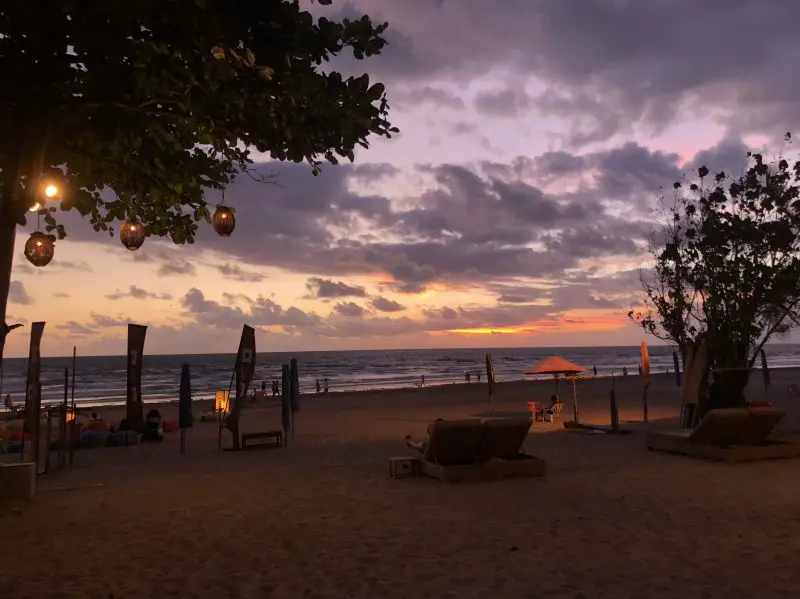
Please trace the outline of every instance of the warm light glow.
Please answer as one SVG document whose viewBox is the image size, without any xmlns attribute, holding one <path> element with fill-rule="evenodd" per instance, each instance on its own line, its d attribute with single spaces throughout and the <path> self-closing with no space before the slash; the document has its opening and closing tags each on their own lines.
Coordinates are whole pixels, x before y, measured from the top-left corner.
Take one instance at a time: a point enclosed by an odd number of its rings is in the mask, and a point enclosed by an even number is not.
<svg viewBox="0 0 800 599">
<path fill-rule="evenodd" d="M 67 411 L 66 416 L 66 422 L 71 422 L 75 420 L 75 413 L 71 411 Z"/>
<path fill-rule="evenodd" d="M 450 329 L 445 332 L 449 333 L 479 335 L 502 334 L 516 334 L 533 331 L 536 327 L 507 326 L 505 327 L 468 328 L 460 329 Z"/>
<path fill-rule="evenodd" d="M 616 310 L 575 310 L 563 313 L 557 317 L 540 319 L 536 321 L 515 325 L 492 327 L 458 328 L 430 332 L 435 335 L 471 335 L 475 336 L 494 335 L 512 335 L 529 334 L 558 331 L 564 333 L 589 332 L 609 332 L 619 330 L 628 325 L 627 319 Z"/>
<path fill-rule="evenodd" d="M 29 212 L 37 212 L 43 206 L 38 202 L 37 202 L 29 208 Z"/>
<path fill-rule="evenodd" d="M 215 412 L 223 414 L 226 414 L 230 412 L 229 390 L 223 390 L 221 391 L 216 391 L 215 398 Z"/>
<path fill-rule="evenodd" d="M 47 198 L 54 198 L 58 193 L 58 188 L 56 185 L 52 184 L 48 184 L 45 188 L 44 193 Z"/>
</svg>

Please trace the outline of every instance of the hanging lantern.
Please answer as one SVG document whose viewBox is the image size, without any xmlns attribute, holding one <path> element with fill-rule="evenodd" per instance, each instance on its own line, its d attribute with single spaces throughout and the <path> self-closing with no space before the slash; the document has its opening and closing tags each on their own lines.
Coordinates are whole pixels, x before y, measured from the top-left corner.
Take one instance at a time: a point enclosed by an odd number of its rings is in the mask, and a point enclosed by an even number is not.
<svg viewBox="0 0 800 599">
<path fill-rule="evenodd" d="M 55 237 L 35 230 L 30 236 L 25 244 L 24 253 L 29 262 L 37 267 L 43 267 L 50 263 L 54 255 L 54 245 Z"/>
<path fill-rule="evenodd" d="M 131 251 L 134 251 L 140 248 L 143 244 L 145 240 L 145 232 L 144 228 L 141 224 L 136 222 L 127 221 L 120 227 L 120 239 L 125 248 Z"/>
<path fill-rule="evenodd" d="M 213 216 L 212 223 L 213 228 L 221 237 L 229 237 L 234 230 L 236 225 L 234 212 L 226 206 L 222 205 L 217 207 Z"/>
</svg>

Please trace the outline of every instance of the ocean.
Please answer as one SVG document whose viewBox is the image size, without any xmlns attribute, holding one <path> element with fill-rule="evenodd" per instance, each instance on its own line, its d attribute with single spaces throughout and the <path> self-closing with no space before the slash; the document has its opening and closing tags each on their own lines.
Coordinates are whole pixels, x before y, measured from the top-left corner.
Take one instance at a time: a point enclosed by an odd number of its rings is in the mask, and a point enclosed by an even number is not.
<svg viewBox="0 0 800 599">
<path fill-rule="evenodd" d="M 638 373 L 639 347 L 604 347 L 574 348 L 461 349 L 266 353 L 257 355 L 255 388 L 260 388 L 262 381 L 266 381 L 269 393 L 272 379 L 280 379 L 281 365 L 296 357 L 299 365 L 301 393 L 314 393 L 316 380 L 328 379 L 330 391 L 406 388 L 418 385 L 424 374 L 426 386 L 463 382 L 465 373 L 470 372 L 474 383 L 476 373 L 481 372 L 481 381 L 485 381 L 485 354 L 491 353 L 497 381 L 507 381 L 534 378 L 523 374 L 528 367 L 551 355 L 558 355 L 590 370 L 595 366 L 600 376 L 621 375 L 625 367 L 631 375 Z M 144 355 L 142 399 L 146 402 L 177 400 L 182 363 L 191 366 L 193 398 L 198 399 L 213 398 L 215 390 L 229 389 L 235 354 L 207 355 Z M 124 404 L 126 381 L 125 356 L 87 357 L 78 356 L 75 376 L 75 399 L 79 406 Z M 71 368 L 72 358 L 46 358 L 42 360 L 41 378 L 44 404 L 63 400 L 64 368 Z M 2 398 L 9 392 L 15 404 L 24 401 L 26 358 L 5 358 L 3 366 Z M 800 367 L 800 344 L 776 344 L 766 348 L 770 368 Z M 664 346 L 650 346 L 651 372 L 658 373 L 673 369 L 672 348 Z"/>
</svg>

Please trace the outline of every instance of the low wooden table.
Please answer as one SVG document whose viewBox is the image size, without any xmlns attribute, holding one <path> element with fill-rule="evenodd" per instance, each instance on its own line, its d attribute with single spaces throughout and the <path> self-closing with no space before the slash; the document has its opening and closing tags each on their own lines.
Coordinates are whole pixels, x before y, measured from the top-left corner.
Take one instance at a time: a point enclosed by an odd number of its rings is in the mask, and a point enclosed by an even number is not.
<svg viewBox="0 0 800 599">
<path fill-rule="evenodd" d="M 255 433 L 243 433 L 241 436 L 241 445 L 242 449 L 268 448 L 278 448 L 283 446 L 283 430 L 274 430 Z M 258 443 L 248 445 L 248 441 L 255 441 L 257 440 L 262 441 Z"/>
<path fill-rule="evenodd" d="M 420 472 L 420 460 L 416 457 L 403 456 L 401 457 L 389 457 L 389 474 L 390 478 L 406 478 L 419 476 Z"/>
</svg>

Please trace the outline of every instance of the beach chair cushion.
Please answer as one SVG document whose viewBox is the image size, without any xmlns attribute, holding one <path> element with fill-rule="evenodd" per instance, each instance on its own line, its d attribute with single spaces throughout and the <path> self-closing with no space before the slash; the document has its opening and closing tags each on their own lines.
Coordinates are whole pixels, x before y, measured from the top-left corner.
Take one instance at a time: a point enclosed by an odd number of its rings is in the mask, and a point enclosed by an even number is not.
<svg viewBox="0 0 800 599">
<path fill-rule="evenodd" d="M 516 459 L 522 452 L 522 447 L 528 435 L 532 422 L 529 417 L 515 417 L 513 418 L 495 418 L 485 420 L 483 426 L 483 436 L 481 446 L 481 460 L 487 460 L 493 458 L 499 458 L 509 460 Z"/>
<path fill-rule="evenodd" d="M 429 436 L 428 443 L 423 454 L 422 459 L 445 466 L 474 464 L 478 461 L 483 432 L 483 422 L 479 419 L 469 419 L 467 420 L 445 421 L 436 421 L 429 426 Z"/>
<path fill-rule="evenodd" d="M 779 408 L 765 407 L 755 407 L 751 408 L 731 408 L 710 410 L 688 437 L 689 442 L 706 445 L 721 447 L 763 444 L 769 435 L 785 415 L 785 411 Z"/>
</svg>

